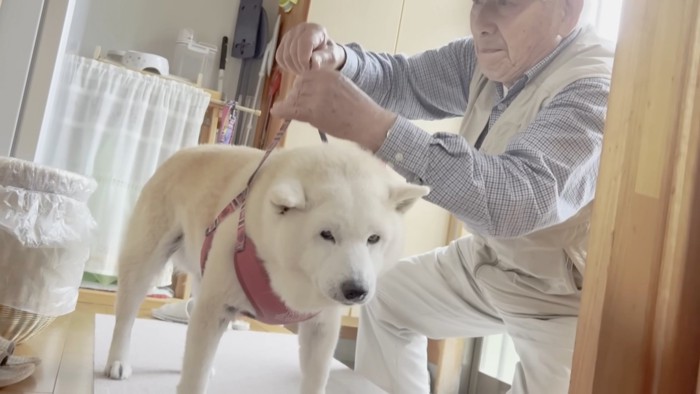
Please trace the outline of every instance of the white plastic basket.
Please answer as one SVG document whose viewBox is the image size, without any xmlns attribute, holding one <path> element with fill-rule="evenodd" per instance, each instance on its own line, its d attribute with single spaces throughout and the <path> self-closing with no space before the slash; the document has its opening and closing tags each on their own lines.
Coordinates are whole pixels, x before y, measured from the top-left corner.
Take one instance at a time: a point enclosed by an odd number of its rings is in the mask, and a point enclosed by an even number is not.
<svg viewBox="0 0 700 394">
<path fill-rule="evenodd" d="M 73 173 L 17 159 L 0 157 L 0 336 L 20 342 L 35 334 L 54 318 L 72 312 L 76 305 L 85 263 L 89 254 L 90 233 L 95 226 L 95 222 L 86 203 L 97 187 L 95 180 Z"/>
</svg>

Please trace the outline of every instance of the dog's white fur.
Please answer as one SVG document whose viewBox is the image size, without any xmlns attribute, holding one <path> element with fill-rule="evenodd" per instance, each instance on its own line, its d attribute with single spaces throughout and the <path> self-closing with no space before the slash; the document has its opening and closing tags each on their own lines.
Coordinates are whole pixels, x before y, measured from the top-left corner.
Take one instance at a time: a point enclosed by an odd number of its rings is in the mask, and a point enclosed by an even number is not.
<svg viewBox="0 0 700 394">
<path fill-rule="evenodd" d="M 300 359 L 303 394 L 324 393 L 339 330 L 341 306 L 365 302 L 374 296 L 377 274 L 398 259 L 403 246 L 402 216 L 411 205 L 430 191 L 427 187 L 408 184 L 394 176 L 374 156 L 353 145 L 336 143 L 278 150 L 272 153 L 259 172 L 252 186 L 246 206 L 246 229 L 266 267 L 273 288 L 290 308 L 300 312 L 318 312 L 317 316 L 299 325 Z M 221 223 L 214 237 L 203 277 L 200 273 L 200 253 L 205 230 L 224 206 L 243 189 L 250 175 L 261 159 L 264 152 L 252 148 L 217 145 L 204 145 L 182 150 L 163 163 L 142 190 L 131 217 L 119 259 L 119 285 L 116 308 L 116 321 L 106 372 L 113 379 L 126 379 L 130 376 L 129 353 L 131 330 L 140 304 L 156 276 L 171 255 L 179 268 L 189 272 L 194 279 L 195 306 L 188 327 L 179 393 L 205 393 L 217 344 L 229 321 L 242 311 L 254 312 L 237 280 L 232 261 L 238 218 L 238 211 Z M 347 300 L 341 287 L 345 283 L 353 283 L 367 291 L 365 299 Z M 323 230 L 331 232 L 334 239 L 329 239 L 320 235 Z M 381 238 L 375 243 L 367 241 L 375 234 Z"/>
</svg>

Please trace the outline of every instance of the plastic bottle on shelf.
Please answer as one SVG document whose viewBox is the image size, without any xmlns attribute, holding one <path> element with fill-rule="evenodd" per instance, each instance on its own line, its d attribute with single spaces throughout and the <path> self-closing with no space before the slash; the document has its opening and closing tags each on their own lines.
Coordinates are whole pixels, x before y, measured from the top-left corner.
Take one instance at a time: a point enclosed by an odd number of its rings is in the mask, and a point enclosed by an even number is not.
<svg viewBox="0 0 700 394">
<path fill-rule="evenodd" d="M 181 77 L 199 86 L 210 89 L 216 89 L 216 70 L 217 66 L 216 57 L 218 50 L 217 46 L 205 43 L 196 42 L 194 38 L 194 31 L 189 28 L 184 28 L 179 33 L 176 42 L 174 58 L 171 74 Z"/>
</svg>

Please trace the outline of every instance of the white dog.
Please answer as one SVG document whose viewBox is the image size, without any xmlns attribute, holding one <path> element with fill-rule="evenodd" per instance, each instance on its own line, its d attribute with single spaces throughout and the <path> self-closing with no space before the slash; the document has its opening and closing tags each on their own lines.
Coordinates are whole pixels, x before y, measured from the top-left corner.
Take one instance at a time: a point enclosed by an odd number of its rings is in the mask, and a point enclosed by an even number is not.
<svg viewBox="0 0 700 394">
<path fill-rule="evenodd" d="M 130 376 L 129 353 L 131 331 L 139 306 L 156 276 L 171 256 L 179 268 L 188 271 L 194 278 L 195 305 L 188 327 L 183 366 L 178 393 L 205 393 L 216 348 L 230 320 L 241 314 L 273 322 L 278 318 L 295 317 L 299 320 L 300 363 L 302 377 L 301 394 L 325 393 L 331 359 L 337 342 L 342 306 L 366 303 L 374 295 L 377 277 L 389 264 L 397 261 L 403 248 L 403 215 L 415 201 L 428 194 L 430 188 L 407 183 L 392 175 L 382 162 L 352 144 L 336 143 L 274 151 L 260 168 L 250 188 L 245 205 L 245 234 L 256 249 L 260 260 L 257 280 L 267 277 L 268 294 L 256 302 L 248 297 L 250 289 L 240 284 L 238 266 L 233 267 L 240 209 L 221 221 L 204 253 L 206 270 L 200 266 L 206 230 L 224 207 L 245 188 L 249 178 L 260 162 L 264 152 L 256 149 L 218 145 L 204 145 L 180 151 L 165 162 L 144 187 L 133 212 L 119 259 L 119 285 L 116 308 L 116 321 L 106 372 L 112 379 L 126 379 Z M 276 297 L 287 311 L 266 312 L 261 304 Z"/>
</svg>

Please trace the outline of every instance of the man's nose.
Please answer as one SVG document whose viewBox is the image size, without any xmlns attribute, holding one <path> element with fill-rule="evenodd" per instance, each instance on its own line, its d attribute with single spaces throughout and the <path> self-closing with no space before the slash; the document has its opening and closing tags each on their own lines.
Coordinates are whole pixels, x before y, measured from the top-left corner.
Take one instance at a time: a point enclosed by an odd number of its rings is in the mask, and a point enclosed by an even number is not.
<svg viewBox="0 0 700 394">
<path fill-rule="evenodd" d="M 496 17 L 498 12 L 496 8 L 498 6 L 491 1 L 487 1 L 482 4 L 474 5 L 472 11 L 472 22 L 471 20 L 474 35 L 487 35 L 495 33 L 496 29 Z"/>
</svg>

